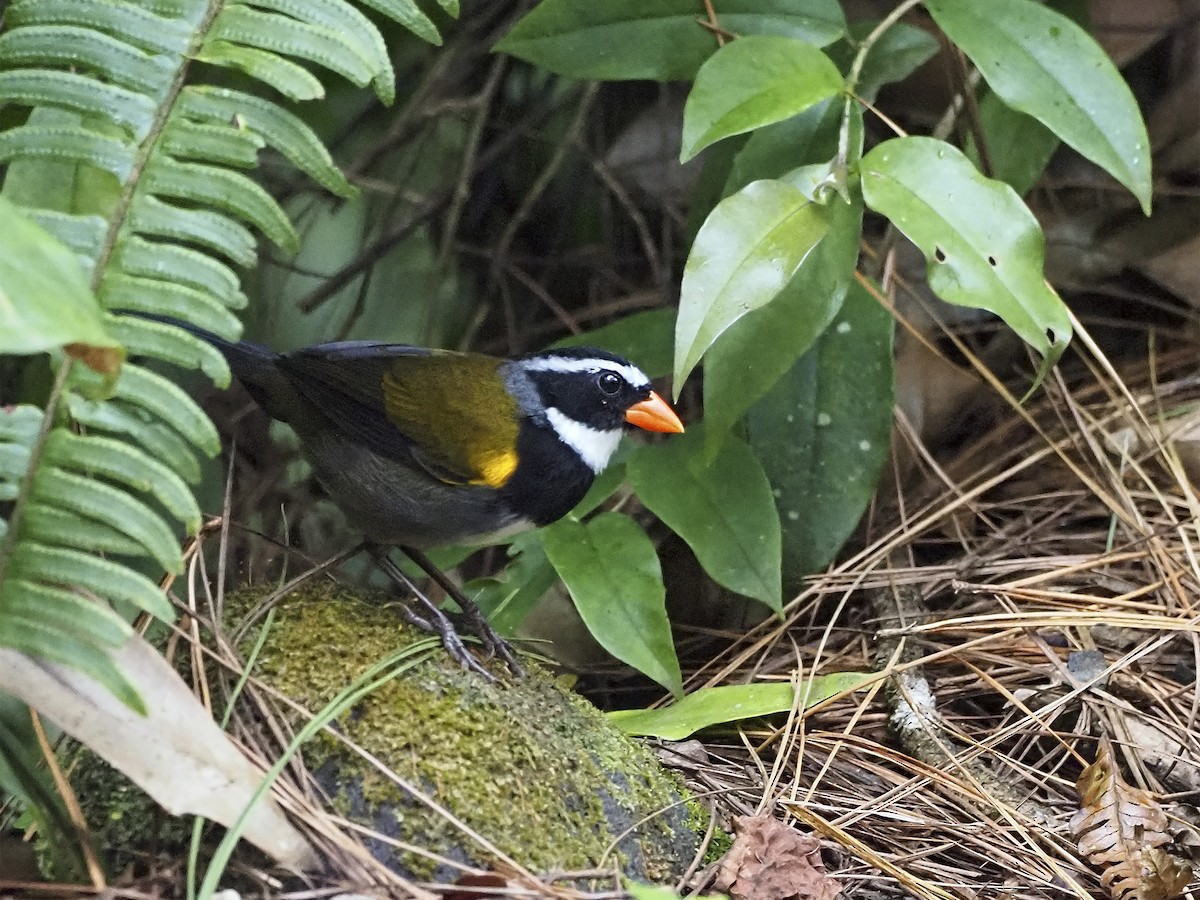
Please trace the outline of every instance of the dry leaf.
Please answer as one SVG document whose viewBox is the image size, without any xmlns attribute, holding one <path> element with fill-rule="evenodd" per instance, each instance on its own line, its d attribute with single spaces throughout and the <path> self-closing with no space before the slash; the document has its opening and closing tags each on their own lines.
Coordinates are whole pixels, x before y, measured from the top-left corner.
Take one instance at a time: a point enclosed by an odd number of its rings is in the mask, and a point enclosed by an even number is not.
<svg viewBox="0 0 1200 900">
<path fill-rule="evenodd" d="M 1162 849 L 1172 839 L 1167 832 L 1167 816 L 1154 795 L 1125 783 L 1113 762 L 1110 743 L 1106 739 L 1101 742 L 1095 761 L 1082 772 L 1076 784 L 1082 808 L 1071 818 L 1070 827 L 1081 853 L 1102 871 L 1101 883 L 1116 900 L 1168 900 L 1181 894 L 1193 875 L 1190 865 Z"/>
<path fill-rule="evenodd" d="M 716 879 L 717 889 L 729 892 L 733 900 L 831 900 L 840 892 L 840 883 L 827 875 L 820 855 L 818 838 L 810 834 L 803 834 L 773 818 L 744 816 L 734 818 L 735 840 L 720 864 Z"/>
<path fill-rule="evenodd" d="M 148 712 L 144 717 L 129 709 L 89 676 L 77 670 L 24 655 L 8 648 L 0 649 L 0 688 L 23 700 L 129 777 L 173 815 L 198 814 L 229 826 L 253 803 L 243 836 L 285 866 L 298 869 L 314 867 L 316 859 L 313 849 L 270 797 L 254 798 L 264 774 L 232 744 L 179 676 L 145 640 L 135 634 L 112 658 L 139 694 Z"/>
</svg>

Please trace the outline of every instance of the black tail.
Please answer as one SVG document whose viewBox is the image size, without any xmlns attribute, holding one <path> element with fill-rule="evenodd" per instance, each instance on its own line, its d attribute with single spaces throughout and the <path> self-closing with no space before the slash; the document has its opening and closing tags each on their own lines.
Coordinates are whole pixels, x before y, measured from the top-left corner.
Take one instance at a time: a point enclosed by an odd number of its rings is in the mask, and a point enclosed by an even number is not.
<svg viewBox="0 0 1200 900">
<path fill-rule="evenodd" d="M 187 322 L 173 317 L 130 310 L 112 310 L 118 314 L 132 316 L 174 326 L 186 331 L 216 348 L 225 358 L 234 374 L 243 384 L 256 402 L 273 417 L 286 421 L 290 418 L 288 412 L 294 398 L 294 390 L 276 366 L 280 355 L 266 346 L 246 341 L 233 342 Z"/>
</svg>

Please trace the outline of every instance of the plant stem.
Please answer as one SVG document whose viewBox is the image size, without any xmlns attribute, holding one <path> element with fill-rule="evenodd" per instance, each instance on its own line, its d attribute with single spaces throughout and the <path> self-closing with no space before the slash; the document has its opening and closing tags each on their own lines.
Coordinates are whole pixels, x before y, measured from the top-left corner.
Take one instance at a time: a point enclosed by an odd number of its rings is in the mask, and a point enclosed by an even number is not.
<svg viewBox="0 0 1200 900">
<path fill-rule="evenodd" d="M 58 404 L 61 399 L 72 364 L 72 358 L 64 356 L 47 399 L 38 433 L 30 447 L 29 462 L 21 482 L 8 523 L 8 529 L 0 546 L 0 596 L 2 596 L 7 565 L 16 548 L 21 521 L 31 493 L 40 458 L 54 422 Z"/>
<path fill-rule="evenodd" d="M 860 44 L 853 60 L 845 81 L 845 89 L 846 97 L 839 135 L 838 153 L 835 161 L 834 172 L 844 171 L 848 163 L 850 124 L 850 111 L 855 100 L 854 96 L 865 60 L 872 47 L 884 33 L 913 8 L 919 5 L 923 0 L 904 0 L 883 19 L 882 19 Z"/>
</svg>

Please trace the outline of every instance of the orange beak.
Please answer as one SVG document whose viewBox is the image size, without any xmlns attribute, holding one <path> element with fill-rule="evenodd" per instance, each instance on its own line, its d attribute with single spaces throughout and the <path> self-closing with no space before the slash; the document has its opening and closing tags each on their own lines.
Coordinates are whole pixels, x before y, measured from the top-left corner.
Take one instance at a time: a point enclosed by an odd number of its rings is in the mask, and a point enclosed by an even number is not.
<svg viewBox="0 0 1200 900">
<path fill-rule="evenodd" d="M 655 392 L 651 391 L 649 398 L 633 405 L 627 410 L 625 418 L 627 422 L 648 431 L 668 433 L 684 433 L 684 427 L 677 415 L 665 401 Z"/>
</svg>

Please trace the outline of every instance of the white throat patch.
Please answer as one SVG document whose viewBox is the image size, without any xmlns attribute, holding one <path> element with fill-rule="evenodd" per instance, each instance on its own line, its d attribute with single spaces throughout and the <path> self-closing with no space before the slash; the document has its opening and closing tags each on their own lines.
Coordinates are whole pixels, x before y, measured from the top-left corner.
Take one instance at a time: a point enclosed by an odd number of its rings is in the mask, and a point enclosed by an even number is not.
<svg viewBox="0 0 1200 900">
<path fill-rule="evenodd" d="M 622 430 L 618 428 L 611 430 L 600 430 L 592 428 L 569 417 L 556 408 L 548 407 L 545 412 L 548 420 L 561 440 L 576 451 L 585 464 L 597 475 L 607 466 L 621 439 Z"/>
</svg>

